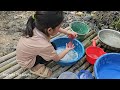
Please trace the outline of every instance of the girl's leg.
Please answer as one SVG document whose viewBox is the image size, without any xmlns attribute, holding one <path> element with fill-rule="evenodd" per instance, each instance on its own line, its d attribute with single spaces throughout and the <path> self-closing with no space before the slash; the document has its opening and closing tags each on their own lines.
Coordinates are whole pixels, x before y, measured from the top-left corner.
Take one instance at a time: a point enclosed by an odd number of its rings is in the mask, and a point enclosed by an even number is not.
<svg viewBox="0 0 120 90">
<path fill-rule="evenodd" d="M 51 61 L 48 61 L 44 60 L 41 56 L 37 55 L 36 57 L 36 61 L 33 67 L 37 65 L 38 64 L 44 64 L 45 65 L 49 63 Z"/>
<path fill-rule="evenodd" d="M 41 56 L 37 55 L 36 57 L 36 61 L 32 69 L 31 70 L 32 73 L 38 75 L 48 77 L 52 74 L 52 71 L 47 67 L 44 66 L 46 65 L 51 61 L 48 61 L 44 60 Z M 56 51 L 56 46 L 52 41 L 51 43 L 53 46 Z M 45 74 L 46 72 L 47 70 L 47 74 Z M 42 70 L 39 69 L 43 68 L 42 69 Z M 40 72 L 39 73 L 39 71 L 40 71 Z"/>
<path fill-rule="evenodd" d="M 47 61 L 45 60 L 40 56 L 39 55 L 36 56 L 36 61 L 33 67 L 31 68 L 31 73 L 35 74 L 40 76 L 43 76 L 43 77 L 49 77 L 52 74 L 52 71 L 47 67 L 45 65 L 47 65 L 50 61 Z M 45 74 L 45 72 L 47 73 Z M 47 72 L 46 71 L 47 71 Z"/>
</svg>

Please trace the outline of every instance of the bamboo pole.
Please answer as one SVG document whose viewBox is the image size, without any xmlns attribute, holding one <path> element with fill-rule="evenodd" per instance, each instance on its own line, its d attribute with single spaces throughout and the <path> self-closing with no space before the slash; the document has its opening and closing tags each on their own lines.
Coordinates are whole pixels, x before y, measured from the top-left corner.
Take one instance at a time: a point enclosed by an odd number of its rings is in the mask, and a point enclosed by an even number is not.
<svg viewBox="0 0 120 90">
<path fill-rule="evenodd" d="M 93 69 L 92 75 L 95 76 L 94 74 L 94 70 Z"/>
<path fill-rule="evenodd" d="M 90 64 L 87 62 L 86 61 L 83 65 L 76 70 L 75 71 L 76 75 L 80 70 L 85 69 L 88 67 L 89 67 Z"/>
<path fill-rule="evenodd" d="M 56 64 L 54 61 L 50 62 L 47 66 L 49 66 L 50 68 L 52 68 L 53 71 L 55 71 L 56 69 L 60 68 L 60 66 Z M 33 75 L 32 77 L 28 77 L 26 79 L 34 79 L 37 78 L 39 76 Z M 94 32 L 92 31 L 86 36 L 86 38 L 89 37 L 90 35 L 93 34 Z M 59 35 L 59 36 L 63 36 L 64 34 L 63 35 Z M 69 28 L 69 27 L 68 27 Z M 57 35 L 58 36 L 58 35 Z M 52 67 L 53 67 L 53 68 Z M 41 78 L 41 77 L 40 78 Z"/>
<path fill-rule="evenodd" d="M 33 75 L 31 76 L 29 76 L 24 79 L 35 79 L 39 77 L 39 76 L 31 74 Z M 60 65 L 56 65 L 56 66 L 51 67 L 51 69 L 53 72 L 57 70 L 59 67 L 60 69 Z"/>
<path fill-rule="evenodd" d="M 13 52 L 2 57 L 0 57 L 0 63 L 1 63 L 15 56 L 16 55 L 16 51 Z"/>
<path fill-rule="evenodd" d="M 57 64 L 56 63 L 55 61 L 52 61 L 46 66 L 52 68 L 53 67 Z"/>
<path fill-rule="evenodd" d="M 39 76 L 32 74 L 32 75 L 25 78 L 26 79 L 36 79 L 38 76 L 39 78 Z"/>
<path fill-rule="evenodd" d="M 95 33 L 93 34 L 89 37 L 87 38 L 82 42 L 85 47 L 87 43 L 92 41 L 90 40 L 97 35 Z"/>
<path fill-rule="evenodd" d="M 0 68 L 10 63 L 11 62 L 16 60 L 16 57 L 14 57 L 10 59 L 1 63 L 0 66 Z"/>
<path fill-rule="evenodd" d="M 29 74 L 30 76 L 29 70 L 26 70 L 26 71 L 22 73 L 13 79 L 22 79 L 28 76 Z"/>
<path fill-rule="evenodd" d="M 6 70 L 1 73 L 0 74 L 0 79 L 1 79 L 7 76 L 10 77 L 8 76 L 14 75 L 12 73 L 21 68 L 20 67 L 17 63 L 16 65 L 15 65 L 12 67 Z"/>
<path fill-rule="evenodd" d="M 86 56 L 84 56 L 79 62 L 74 65 L 69 69 L 67 70 L 72 72 L 79 68 L 82 64 L 84 64 L 86 60 Z"/>
<path fill-rule="evenodd" d="M 61 67 L 54 72 L 53 73 L 51 76 L 51 77 L 46 78 L 46 79 L 58 77 L 61 73 L 65 71 L 72 66 L 67 66 L 65 67 Z M 39 79 L 39 78 L 38 77 L 38 79 Z"/>
<path fill-rule="evenodd" d="M 60 65 L 56 64 L 58 65 L 51 67 L 51 69 L 54 73 L 59 67 L 60 69 Z M 29 76 L 24 79 L 35 79 L 39 77 L 40 76 L 34 75 L 30 76 Z M 40 79 L 43 79 L 41 76 Z M 54 63 L 55 63 L 55 62 L 54 61 Z M 52 65 L 53 65 L 53 64 L 52 63 Z M 48 65 L 47 66 L 48 68 Z"/>
<path fill-rule="evenodd" d="M 57 70 L 58 67 L 59 66 L 55 66 Z M 53 65 L 54 66 L 53 62 L 51 62 Z M 92 34 L 92 33 L 91 32 L 91 34 Z M 92 36 L 91 35 L 91 37 L 92 37 Z M 54 68 L 54 70 L 55 70 L 55 69 Z M 36 75 L 35 76 L 36 78 Z M 33 76 L 33 78 L 34 78 L 34 77 Z M 28 77 L 28 79 L 29 79 L 29 78 Z"/>
<path fill-rule="evenodd" d="M 51 77 L 47 78 L 48 79 L 52 78 L 56 78 L 63 72 L 69 69 L 70 70 L 74 70 L 76 68 L 72 68 L 72 69 L 70 68 L 75 66 L 77 67 L 78 65 L 79 64 L 83 65 L 82 64 L 84 63 L 85 59 L 85 57 L 83 57 L 79 62 L 78 60 L 78 64 L 77 62 L 76 64 L 71 66 L 61 67 L 55 71 Z M 38 77 L 38 79 L 39 79 L 39 78 Z M 76 66 L 76 65 L 77 65 L 77 66 Z"/>
<path fill-rule="evenodd" d="M 13 75 L 7 76 L 4 78 L 2 79 L 12 79 L 16 77 L 25 71 L 24 70 L 24 69 L 21 68 L 19 69 L 13 73 L 11 74 Z"/>
<path fill-rule="evenodd" d="M 15 61 L 12 62 L 0 68 L 0 73 L 13 66 L 17 64 L 17 62 Z"/>
<path fill-rule="evenodd" d="M 92 29 L 85 37 L 83 40 L 83 41 L 90 36 L 95 33 Z"/>
<path fill-rule="evenodd" d="M 93 65 L 91 65 L 87 70 L 91 72 L 93 71 Z"/>
</svg>

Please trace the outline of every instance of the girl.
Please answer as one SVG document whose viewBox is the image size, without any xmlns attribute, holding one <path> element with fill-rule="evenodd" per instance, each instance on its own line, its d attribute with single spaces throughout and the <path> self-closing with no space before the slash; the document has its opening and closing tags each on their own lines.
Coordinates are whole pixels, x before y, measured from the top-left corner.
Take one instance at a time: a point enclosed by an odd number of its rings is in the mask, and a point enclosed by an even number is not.
<svg viewBox="0 0 120 90">
<path fill-rule="evenodd" d="M 26 25 L 26 29 L 23 34 L 23 35 L 20 39 L 17 46 L 17 51 L 16 56 L 17 54 L 17 60 L 18 64 L 19 64 L 25 69 L 30 69 L 30 72 L 36 75 L 42 76 L 43 77 L 47 77 L 51 76 L 52 72 L 47 66 L 46 68 L 46 64 L 52 60 L 56 61 L 56 62 L 62 59 L 70 50 L 74 49 L 74 45 L 70 43 L 66 44 L 66 49 L 62 52 L 59 54 L 57 54 L 55 50 L 55 46 L 54 45 L 50 43 L 50 36 L 54 36 L 55 35 L 59 32 L 69 35 L 74 35 L 72 36 L 77 37 L 77 33 L 75 32 L 65 30 L 61 28 L 61 24 L 64 18 L 63 13 L 62 11 L 36 11 L 36 14 L 35 12 L 34 17 L 30 16 L 28 20 Z"/>
</svg>

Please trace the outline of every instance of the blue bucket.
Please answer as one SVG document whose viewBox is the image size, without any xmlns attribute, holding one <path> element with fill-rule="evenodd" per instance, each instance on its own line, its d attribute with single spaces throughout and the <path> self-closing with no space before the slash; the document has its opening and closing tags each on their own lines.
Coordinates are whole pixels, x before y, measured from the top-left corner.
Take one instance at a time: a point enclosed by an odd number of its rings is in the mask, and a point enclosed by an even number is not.
<svg viewBox="0 0 120 90">
<path fill-rule="evenodd" d="M 84 47 L 82 43 L 76 39 L 75 40 L 74 38 L 73 43 L 75 47 L 74 49 L 67 53 L 69 54 L 64 57 L 64 58 L 57 62 L 59 65 L 64 66 L 69 66 L 74 64 L 83 57 L 85 50 L 84 52 Z M 59 54 L 60 52 L 66 48 L 66 43 L 69 43 L 70 41 L 70 39 L 66 36 L 62 36 L 64 37 L 56 37 L 52 39 L 51 38 L 51 42 L 53 42 L 55 44 L 57 53 Z"/>
<path fill-rule="evenodd" d="M 95 77 L 97 79 L 120 79 L 120 54 L 118 53 L 108 53 L 106 54 L 105 54 L 98 58 L 94 65 Z"/>
<path fill-rule="evenodd" d="M 76 74 L 72 72 L 66 71 L 67 72 L 63 72 L 58 78 L 59 79 L 79 79 L 77 75 Z"/>
</svg>

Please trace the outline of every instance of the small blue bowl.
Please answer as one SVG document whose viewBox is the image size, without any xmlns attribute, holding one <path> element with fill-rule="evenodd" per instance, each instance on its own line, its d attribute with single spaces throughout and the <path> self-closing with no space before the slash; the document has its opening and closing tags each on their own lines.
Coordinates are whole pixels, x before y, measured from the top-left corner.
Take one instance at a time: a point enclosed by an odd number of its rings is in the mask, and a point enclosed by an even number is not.
<svg viewBox="0 0 120 90">
<path fill-rule="evenodd" d="M 82 43 L 76 39 L 75 40 L 74 38 L 73 43 L 75 47 L 73 51 L 74 51 L 76 56 L 70 58 L 72 59 L 68 61 L 69 60 L 61 60 L 57 62 L 59 65 L 64 66 L 69 66 L 74 64 L 83 57 L 84 53 L 85 52 L 84 47 Z M 64 48 L 65 50 L 66 46 L 66 43 L 69 43 L 70 41 L 70 39 L 66 36 L 62 36 L 64 37 L 56 37 L 52 39 L 51 38 L 51 43 L 52 41 L 55 45 L 57 50 L 60 48 Z M 72 51 L 72 50 L 71 49 L 71 51 Z M 70 56 L 71 56 L 71 55 L 70 54 Z"/>
<path fill-rule="evenodd" d="M 92 77 L 92 72 L 91 74 L 88 70 L 80 70 L 78 74 L 79 79 L 94 79 L 93 75 Z"/>
<path fill-rule="evenodd" d="M 60 75 L 58 78 L 59 79 L 79 79 L 77 75 L 76 74 L 72 72 L 67 71 L 65 72 L 64 72 L 61 74 Z"/>
<path fill-rule="evenodd" d="M 95 77 L 97 79 L 120 79 L 120 54 L 118 53 L 108 53 L 106 54 L 105 54 L 98 58 L 94 65 Z"/>
</svg>

